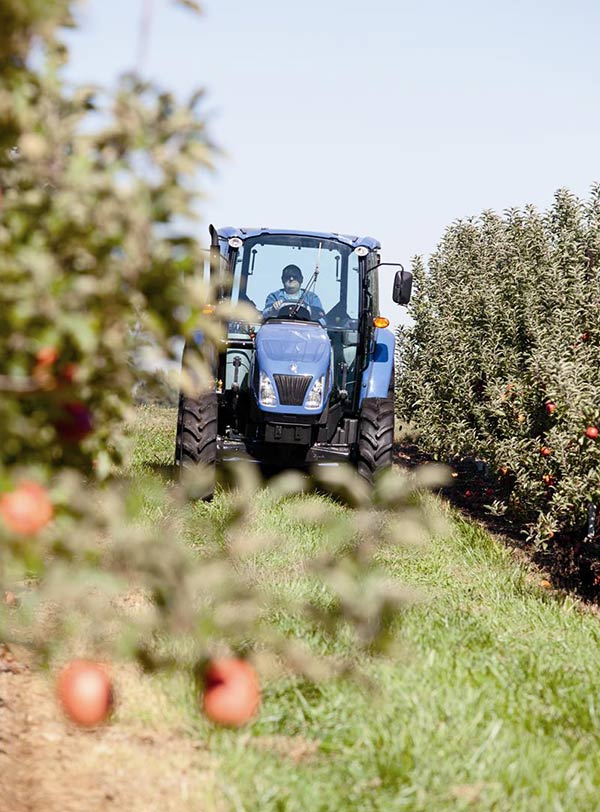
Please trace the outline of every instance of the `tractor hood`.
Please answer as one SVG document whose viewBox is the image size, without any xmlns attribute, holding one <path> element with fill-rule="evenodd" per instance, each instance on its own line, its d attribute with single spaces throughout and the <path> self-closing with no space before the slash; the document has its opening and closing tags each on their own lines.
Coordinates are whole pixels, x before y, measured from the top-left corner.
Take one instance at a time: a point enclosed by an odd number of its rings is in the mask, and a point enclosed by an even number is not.
<svg viewBox="0 0 600 812">
<path fill-rule="evenodd" d="M 255 362 L 259 368 L 252 377 L 252 385 L 259 406 L 262 411 L 284 414 L 320 414 L 328 401 L 332 386 L 331 365 L 331 344 L 326 330 L 317 323 L 286 320 L 269 320 L 262 326 L 256 335 L 256 349 Z M 275 391 L 276 403 L 268 406 L 260 400 L 259 384 L 260 372 L 268 376 Z M 320 407 L 307 408 L 312 387 L 322 378 L 323 393 Z"/>
</svg>

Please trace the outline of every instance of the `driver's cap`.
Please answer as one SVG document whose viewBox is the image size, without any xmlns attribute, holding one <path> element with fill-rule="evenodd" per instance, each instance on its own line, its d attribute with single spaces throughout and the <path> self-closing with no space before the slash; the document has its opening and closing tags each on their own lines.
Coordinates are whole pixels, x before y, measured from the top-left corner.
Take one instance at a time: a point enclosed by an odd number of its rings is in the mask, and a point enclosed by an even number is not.
<svg viewBox="0 0 600 812">
<path fill-rule="evenodd" d="M 300 283 L 303 281 L 303 277 L 301 269 L 297 266 L 293 264 L 290 264 L 283 268 L 282 275 L 282 281 L 286 282 L 285 281 L 292 276 L 298 279 Z"/>
</svg>

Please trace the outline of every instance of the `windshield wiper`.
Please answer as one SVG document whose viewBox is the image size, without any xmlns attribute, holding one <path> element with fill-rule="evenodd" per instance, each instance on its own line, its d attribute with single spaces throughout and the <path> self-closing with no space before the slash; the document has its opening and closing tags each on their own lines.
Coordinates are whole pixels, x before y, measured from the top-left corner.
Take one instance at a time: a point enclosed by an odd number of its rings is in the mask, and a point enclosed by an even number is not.
<svg viewBox="0 0 600 812">
<path fill-rule="evenodd" d="M 301 297 L 293 309 L 291 314 L 292 318 L 296 315 L 299 309 L 303 304 L 305 298 L 311 286 L 314 285 L 316 292 L 316 285 L 320 269 L 320 259 L 322 243 L 319 243 L 318 253 L 314 270 Z"/>
</svg>

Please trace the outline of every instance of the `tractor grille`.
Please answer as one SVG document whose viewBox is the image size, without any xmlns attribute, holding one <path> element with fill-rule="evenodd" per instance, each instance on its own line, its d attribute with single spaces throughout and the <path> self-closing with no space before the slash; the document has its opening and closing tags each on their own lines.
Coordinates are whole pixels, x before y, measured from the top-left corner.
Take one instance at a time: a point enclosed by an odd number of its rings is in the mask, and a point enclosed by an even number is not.
<svg viewBox="0 0 600 812">
<path fill-rule="evenodd" d="M 310 383 L 312 379 L 312 375 L 292 375 L 274 374 L 274 377 L 278 391 L 280 404 L 285 405 L 301 406 L 303 402 Z"/>
</svg>

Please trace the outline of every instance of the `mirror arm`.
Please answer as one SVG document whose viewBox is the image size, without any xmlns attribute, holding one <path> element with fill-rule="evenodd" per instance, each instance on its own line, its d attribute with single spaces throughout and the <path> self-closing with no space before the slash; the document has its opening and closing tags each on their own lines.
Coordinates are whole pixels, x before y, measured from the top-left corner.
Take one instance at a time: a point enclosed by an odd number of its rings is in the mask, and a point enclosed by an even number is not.
<svg viewBox="0 0 600 812">
<path fill-rule="evenodd" d="M 379 263 L 367 269 L 367 273 L 371 273 L 374 270 L 379 268 L 383 266 L 388 266 L 399 267 L 403 271 L 405 270 L 404 266 L 400 263 L 384 262 L 379 262 Z"/>
</svg>

